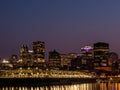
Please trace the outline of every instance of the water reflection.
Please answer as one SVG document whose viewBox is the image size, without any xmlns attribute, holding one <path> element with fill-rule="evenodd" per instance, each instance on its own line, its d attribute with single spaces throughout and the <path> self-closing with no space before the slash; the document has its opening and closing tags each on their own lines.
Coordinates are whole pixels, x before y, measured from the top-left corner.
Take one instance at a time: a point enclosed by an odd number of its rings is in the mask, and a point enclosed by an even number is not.
<svg viewBox="0 0 120 90">
<path fill-rule="evenodd" d="M 19 87 L 21 86 L 15 87 L 0 87 L 0 90 L 120 90 L 120 83 L 82 83 L 84 84 L 80 84 L 68 85 L 56 85 L 46 86 L 32 87 L 34 86 L 28 87 L 23 87 L 25 86 Z"/>
</svg>

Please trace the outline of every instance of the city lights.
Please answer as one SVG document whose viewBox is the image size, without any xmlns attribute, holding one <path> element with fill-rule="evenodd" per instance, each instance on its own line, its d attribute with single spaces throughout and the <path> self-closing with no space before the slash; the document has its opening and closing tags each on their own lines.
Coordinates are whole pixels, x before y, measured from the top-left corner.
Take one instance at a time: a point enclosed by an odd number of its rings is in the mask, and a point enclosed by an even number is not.
<svg viewBox="0 0 120 90">
<path fill-rule="evenodd" d="M 16 77 L 23 78 L 65 78 L 95 78 L 99 76 L 100 77 L 106 77 L 112 75 L 119 75 L 119 59 L 117 55 L 118 54 L 112 53 L 111 55 L 109 48 L 109 44 L 102 42 L 94 43 L 94 46 L 88 46 L 88 45 L 82 48 L 79 54 L 78 53 L 74 53 L 62 54 L 55 50 L 49 52 L 48 60 L 45 59 L 45 42 L 39 41 L 35 41 L 37 42 L 33 42 L 32 47 L 33 45 L 33 49 L 29 50 L 27 46 L 28 45 L 23 45 L 20 49 L 20 53 L 19 57 L 16 55 L 11 55 L 13 56 L 9 59 L 1 59 L 0 65 L 0 73 L 1 71 L 0 77 L 3 78 L 18 78 Z M 90 73 L 93 72 L 92 74 Z"/>
</svg>

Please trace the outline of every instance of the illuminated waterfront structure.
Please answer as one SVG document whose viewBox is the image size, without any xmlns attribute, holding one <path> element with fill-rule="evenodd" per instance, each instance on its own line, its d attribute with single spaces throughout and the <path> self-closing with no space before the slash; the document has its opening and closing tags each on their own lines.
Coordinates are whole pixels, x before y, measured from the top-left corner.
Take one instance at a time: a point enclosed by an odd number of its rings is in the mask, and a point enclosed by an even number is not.
<svg viewBox="0 0 120 90">
<path fill-rule="evenodd" d="M 8 70 L 13 69 L 13 66 L 8 59 L 1 59 L 0 64 L 0 69 L 4 70 Z"/>
<path fill-rule="evenodd" d="M 108 65 L 109 67 L 108 62 L 108 58 L 109 48 L 109 44 L 107 43 L 101 42 L 97 42 L 99 43 L 95 43 L 94 46 L 94 63 L 93 64 L 95 69 L 107 69 Z"/>
</svg>

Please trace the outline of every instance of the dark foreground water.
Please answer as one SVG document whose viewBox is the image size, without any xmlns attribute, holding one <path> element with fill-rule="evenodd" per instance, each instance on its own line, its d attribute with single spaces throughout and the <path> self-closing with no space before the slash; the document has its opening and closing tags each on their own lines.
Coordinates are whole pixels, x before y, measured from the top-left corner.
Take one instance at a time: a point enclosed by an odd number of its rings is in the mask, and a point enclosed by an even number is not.
<svg viewBox="0 0 120 90">
<path fill-rule="evenodd" d="M 8 86 L 2 87 L 0 87 L 0 90 L 120 90 L 120 83 L 82 83 L 80 84 L 66 85 L 57 85 L 43 86 L 35 86 L 37 87 L 29 86 L 30 87 L 24 86 L 14 86 L 6 87 Z"/>
</svg>

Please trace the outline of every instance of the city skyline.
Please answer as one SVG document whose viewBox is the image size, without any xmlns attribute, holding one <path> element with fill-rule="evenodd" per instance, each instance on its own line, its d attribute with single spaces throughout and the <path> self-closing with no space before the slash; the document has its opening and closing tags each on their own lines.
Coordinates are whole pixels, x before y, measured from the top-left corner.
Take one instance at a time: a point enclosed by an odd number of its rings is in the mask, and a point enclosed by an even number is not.
<svg viewBox="0 0 120 90">
<path fill-rule="evenodd" d="M 36 0 L 37 1 L 30 0 L 26 0 L 26 1 L 22 0 L 18 1 L 12 0 L 1 0 L 0 3 L 0 13 L 1 11 L 0 18 L 0 43 L 1 41 L 0 50 L 0 57 L 9 57 L 13 54 L 19 54 L 20 47 L 24 44 L 28 46 L 31 50 L 32 49 L 31 45 L 33 41 L 45 41 L 46 45 L 45 44 L 46 52 L 47 53 L 52 50 L 55 49 L 61 53 L 65 53 L 74 52 L 78 53 L 80 52 L 80 48 L 85 46 L 86 45 L 93 45 L 93 43 L 100 42 L 110 43 L 110 51 L 116 52 L 120 57 L 120 52 L 119 48 L 120 44 L 119 40 L 120 26 L 120 11 L 119 13 L 120 4 L 119 6 L 120 1 L 116 1 L 108 0 L 104 1 L 88 0 L 84 1 L 74 0 L 69 0 L 53 1 L 55 0 L 50 1 L 46 1 Z"/>
<path fill-rule="evenodd" d="M 98 43 L 101 43 L 108 44 L 108 48 L 110 50 L 107 52 L 112 53 L 116 53 L 119 57 L 118 53 L 114 52 L 111 51 L 109 45 L 110 47 L 109 43 L 103 42 L 98 42 L 94 43 L 91 45 L 86 45 L 82 47 L 81 46 L 78 53 L 74 51 L 73 52 L 69 52 L 65 53 L 61 52 L 58 50 L 54 49 L 50 51 L 46 52 L 45 42 L 43 41 L 33 41 L 31 45 L 32 46 L 26 45 L 24 44 L 20 46 L 18 51 L 20 52 L 17 54 L 13 53 L 15 54 L 12 54 L 8 57 L 4 57 L 1 59 L 10 59 L 12 56 L 17 55 L 18 58 L 21 58 L 21 52 L 24 52 L 25 49 L 25 52 L 31 53 L 36 52 L 34 51 L 38 49 L 36 49 L 34 50 L 35 45 L 34 44 L 34 43 L 39 44 L 35 46 L 39 47 L 39 50 L 43 49 L 42 50 L 44 51 L 41 51 L 45 53 L 44 54 L 43 56 L 45 60 L 48 60 L 49 56 L 49 53 L 53 51 L 56 51 L 62 55 L 63 54 L 67 54 L 65 55 L 70 54 L 75 54 L 79 56 L 80 56 L 84 53 L 82 53 L 83 49 L 87 52 L 91 51 L 90 50 L 94 51 L 95 49 L 94 48 L 95 46 L 94 45 Z M 43 47 L 40 46 L 43 44 Z"/>
</svg>

